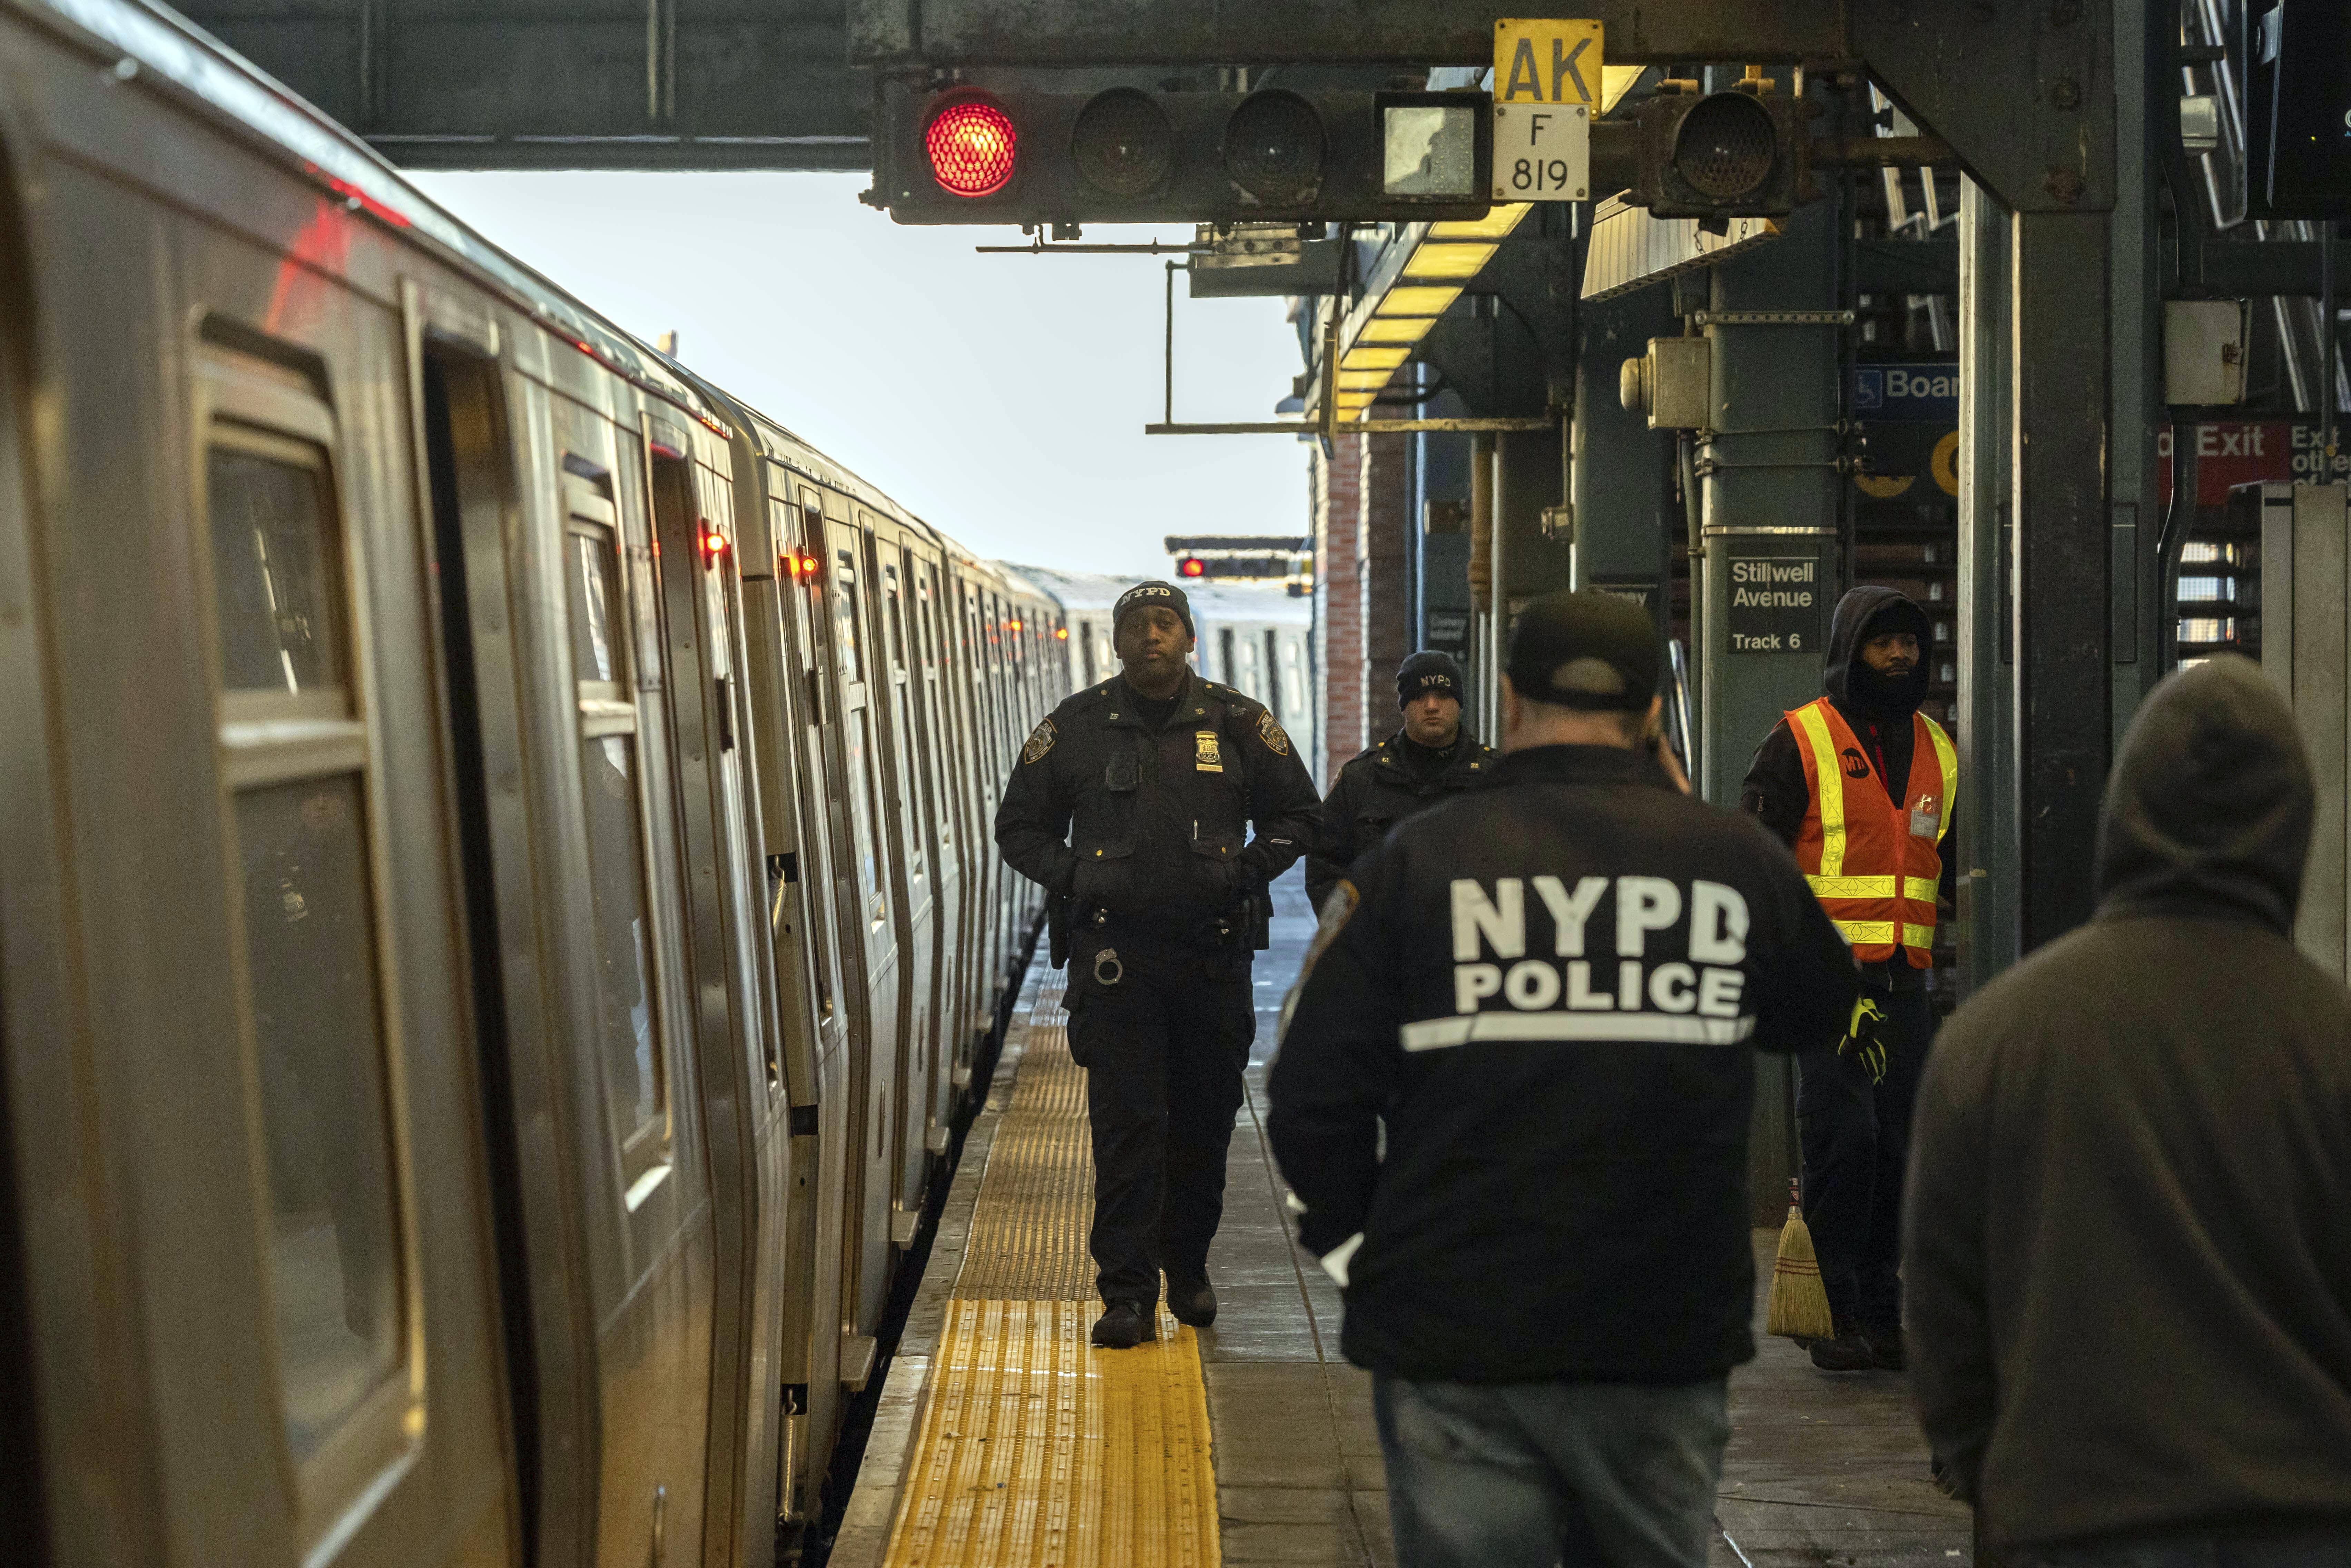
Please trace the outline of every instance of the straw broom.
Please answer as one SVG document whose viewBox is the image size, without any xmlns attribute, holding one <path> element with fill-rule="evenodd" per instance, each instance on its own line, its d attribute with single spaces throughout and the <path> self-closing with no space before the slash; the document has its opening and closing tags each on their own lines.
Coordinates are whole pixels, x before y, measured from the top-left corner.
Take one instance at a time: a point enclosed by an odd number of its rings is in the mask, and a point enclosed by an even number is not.
<svg viewBox="0 0 2351 1568">
<path fill-rule="evenodd" d="M 1820 1272 L 1813 1244 L 1792 1189 L 1792 1206 L 1779 1242 L 1768 1306 L 1766 1330 L 1771 1335 L 1789 1337 L 1801 1343 L 1835 1338 L 1834 1325 Z"/>
</svg>

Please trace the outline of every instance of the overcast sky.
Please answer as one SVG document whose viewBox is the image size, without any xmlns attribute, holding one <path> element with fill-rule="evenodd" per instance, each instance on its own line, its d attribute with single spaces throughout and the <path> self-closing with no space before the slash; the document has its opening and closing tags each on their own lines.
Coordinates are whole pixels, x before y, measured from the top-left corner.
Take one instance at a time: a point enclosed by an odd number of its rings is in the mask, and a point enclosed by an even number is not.
<svg viewBox="0 0 2351 1568">
<path fill-rule="evenodd" d="M 1019 243 L 1017 229 L 903 227 L 857 201 L 864 174 L 418 173 L 411 176 L 459 217 L 643 340 L 679 331 L 681 361 L 795 432 L 982 556 L 1131 575 L 1165 575 L 1167 533 L 1301 534 L 1307 531 L 1308 446 L 1282 436 L 1146 437 L 1141 427 L 1160 418 L 1163 259 L 1147 256 L 1043 257 L 976 256 L 975 243 Z M 1189 301 L 1176 280 L 1176 412 L 1179 421 L 1269 420 L 1301 364 L 1280 298 Z M 1154 230 L 1088 228 L 1086 239 L 1142 239 Z"/>
</svg>

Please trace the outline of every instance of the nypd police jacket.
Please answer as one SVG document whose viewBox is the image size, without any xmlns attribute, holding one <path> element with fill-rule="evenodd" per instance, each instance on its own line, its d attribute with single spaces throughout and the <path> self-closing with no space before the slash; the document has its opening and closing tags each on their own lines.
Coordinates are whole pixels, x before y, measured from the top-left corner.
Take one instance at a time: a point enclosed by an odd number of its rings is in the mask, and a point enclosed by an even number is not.
<svg viewBox="0 0 2351 1568">
<path fill-rule="evenodd" d="M 1285 1179 L 1302 1206 L 1301 1242 L 1347 1262 L 1343 1351 L 1356 1364 L 1414 1380 L 1685 1383 L 1719 1376 L 1751 1356 L 1752 1274 L 1746 1158 L 1755 1050 L 1792 1052 L 1834 1041 L 1847 1020 L 1857 981 L 1852 957 L 1783 849 L 1757 822 L 1678 794 L 1645 755 L 1608 747 L 1545 747 L 1504 757 L 1488 783 L 1406 821 L 1343 883 L 1292 997 L 1270 1082 L 1270 1138 Z"/>
<path fill-rule="evenodd" d="M 1307 860 L 1306 892 L 1314 909 L 1320 911 L 1343 875 L 1360 856 L 1379 843 L 1395 823 L 1428 807 L 1437 800 L 1480 783 L 1496 764 L 1499 755 L 1464 730 L 1458 736 L 1454 754 L 1435 772 L 1422 776 L 1408 765 L 1402 729 L 1347 762 L 1323 803 L 1316 842 Z"/>
<path fill-rule="evenodd" d="M 997 843 L 1009 865 L 1058 894 L 1072 896 L 1130 925 L 1183 941 L 1237 911 L 1297 859 L 1309 842 L 1319 801 L 1311 781 L 1287 735 L 1265 707 L 1238 692 L 1189 673 L 1163 727 L 1146 725 L 1122 675 L 1071 695 L 1036 727 L 1013 769 L 995 821 Z"/>
</svg>

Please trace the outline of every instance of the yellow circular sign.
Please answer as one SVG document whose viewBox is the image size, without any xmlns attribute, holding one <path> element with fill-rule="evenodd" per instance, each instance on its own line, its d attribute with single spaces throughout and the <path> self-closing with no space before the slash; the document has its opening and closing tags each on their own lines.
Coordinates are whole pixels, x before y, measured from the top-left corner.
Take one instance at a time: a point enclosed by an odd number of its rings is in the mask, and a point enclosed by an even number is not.
<svg viewBox="0 0 2351 1568">
<path fill-rule="evenodd" d="M 1861 475 L 1855 477 L 1856 486 L 1866 495 L 1877 499 L 1887 500 L 1898 497 L 1909 489 L 1915 482 L 1915 476 L 1881 476 Z"/>
<path fill-rule="evenodd" d="M 1937 484 L 1947 495 L 1957 497 L 1959 493 L 1959 477 L 1955 467 L 1959 446 L 1959 432 L 1954 430 L 1946 434 L 1938 442 L 1933 451 L 1930 466 L 1932 475 Z"/>
</svg>

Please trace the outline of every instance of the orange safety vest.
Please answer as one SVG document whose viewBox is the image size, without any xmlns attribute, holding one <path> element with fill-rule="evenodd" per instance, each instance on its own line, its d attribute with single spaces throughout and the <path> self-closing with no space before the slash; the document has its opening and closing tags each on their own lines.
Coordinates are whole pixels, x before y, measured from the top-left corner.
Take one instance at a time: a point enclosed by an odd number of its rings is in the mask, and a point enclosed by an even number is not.
<svg viewBox="0 0 2351 1568">
<path fill-rule="evenodd" d="M 1914 715 L 1915 735 L 1909 775 L 1899 806 L 1874 777 L 1870 755 L 1831 701 L 1823 697 L 1784 716 L 1798 742 L 1811 800 L 1793 852 L 1812 888 L 1861 963 L 1886 962 L 1901 948 L 1913 968 L 1929 968 L 1942 863 L 1938 845 L 1949 826 L 1958 781 L 1955 747 L 1943 728 L 1921 713 Z"/>
</svg>

